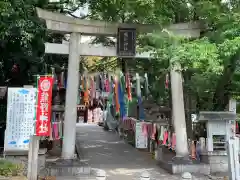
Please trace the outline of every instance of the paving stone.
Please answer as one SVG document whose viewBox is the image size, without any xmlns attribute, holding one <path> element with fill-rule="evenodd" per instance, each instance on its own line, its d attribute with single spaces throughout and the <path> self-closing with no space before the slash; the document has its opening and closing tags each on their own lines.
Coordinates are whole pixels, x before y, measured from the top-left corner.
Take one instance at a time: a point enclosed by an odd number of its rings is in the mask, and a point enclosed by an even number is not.
<svg viewBox="0 0 240 180">
<path fill-rule="evenodd" d="M 151 176 L 151 180 L 181 180 L 181 175 L 172 175 L 160 168 L 148 153 L 138 150 L 128 144 L 123 140 L 121 140 L 117 134 L 112 132 L 104 131 L 103 128 L 96 125 L 86 126 L 77 126 L 77 145 L 80 150 L 81 158 L 80 156 L 81 161 L 88 163 L 93 170 L 100 169 L 106 171 L 107 175 L 107 180 L 140 180 L 140 176 L 143 171 L 148 171 Z M 193 175 L 192 180 L 209 180 L 210 178 L 202 175 L 198 176 Z M 223 177 L 216 177 L 220 180 L 223 180 Z"/>
</svg>

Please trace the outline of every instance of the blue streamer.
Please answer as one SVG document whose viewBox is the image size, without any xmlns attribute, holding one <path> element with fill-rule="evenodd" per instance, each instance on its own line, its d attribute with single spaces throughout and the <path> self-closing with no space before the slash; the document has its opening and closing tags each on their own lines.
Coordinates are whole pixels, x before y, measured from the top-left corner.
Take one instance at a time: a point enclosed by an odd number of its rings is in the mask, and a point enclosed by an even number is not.
<svg viewBox="0 0 240 180">
<path fill-rule="evenodd" d="M 139 113 L 139 120 L 144 121 L 145 118 L 144 111 L 142 104 L 142 99 L 139 95 L 138 99 Z"/>
<path fill-rule="evenodd" d="M 120 112 L 120 117 L 123 118 L 126 116 L 125 110 L 124 95 L 124 91 L 122 89 L 120 81 L 119 83 L 118 90 L 119 98 Z"/>
</svg>

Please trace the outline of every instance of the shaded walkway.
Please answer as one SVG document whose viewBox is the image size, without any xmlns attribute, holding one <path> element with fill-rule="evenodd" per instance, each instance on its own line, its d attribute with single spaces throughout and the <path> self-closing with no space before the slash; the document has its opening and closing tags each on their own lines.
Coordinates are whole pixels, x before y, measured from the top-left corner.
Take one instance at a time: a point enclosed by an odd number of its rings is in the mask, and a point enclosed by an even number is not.
<svg viewBox="0 0 240 180">
<path fill-rule="evenodd" d="M 154 161 L 149 153 L 139 151 L 119 138 L 117 134 L 113 132 L 104 131 L 102 128 L 95 125 L 77 125 L 77 142 L 81 147 L 81 151 L 79 155 L 82 157 L 81 159 L 89 164 L 93 168 L 102 169 L 106 171 L 108 176 L 108 180 L 132 180 L 138 177 L 141 171 L 148 170 L 151 174 L 153 179 L 157 178 L 161 180 L 168 179 L 174 179 L 179 180 L 181 177 L 171 175 L 157 166 L 155 161 Z"/>
</svg>

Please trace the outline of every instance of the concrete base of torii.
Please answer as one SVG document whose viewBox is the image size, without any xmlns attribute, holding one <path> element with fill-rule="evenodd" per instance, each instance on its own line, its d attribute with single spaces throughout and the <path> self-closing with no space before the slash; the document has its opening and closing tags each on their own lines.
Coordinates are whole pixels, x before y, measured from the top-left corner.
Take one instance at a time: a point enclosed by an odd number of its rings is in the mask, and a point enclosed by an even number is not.
<svg viewBox="0 0 240 180">
<path fill-rule="evenodd" d="M 184 172 L 188 172 L 196 174 L 210 175 L 210 165 L 205 163 L 200 162 L 197 160 L 190 160 L 189 157 L 182 158 L 176 157 L 176 153 L 174 152 L 169 151 L 169 149 L 165 147 L 161 147 L 154 153 L 157 153 L 157 163 L 159 166 L 172 174 L 181 174 Z"/>
</svg>

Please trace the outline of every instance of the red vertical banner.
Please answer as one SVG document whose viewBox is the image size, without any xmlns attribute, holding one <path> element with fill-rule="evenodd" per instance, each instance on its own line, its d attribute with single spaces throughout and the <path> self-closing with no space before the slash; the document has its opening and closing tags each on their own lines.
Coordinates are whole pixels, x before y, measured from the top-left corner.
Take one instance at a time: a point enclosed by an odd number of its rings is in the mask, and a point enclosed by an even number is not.
<svg viewBox="0 0 240 180">
<path fill-rule="evenodd" d="M 36 120 L 36 136 L 50 136 L 51 121 L 52 95 L 53 81 L 53 77 L 51 76 L 41 76 L 38 79 L 37 103 Z"/>
</svg>

